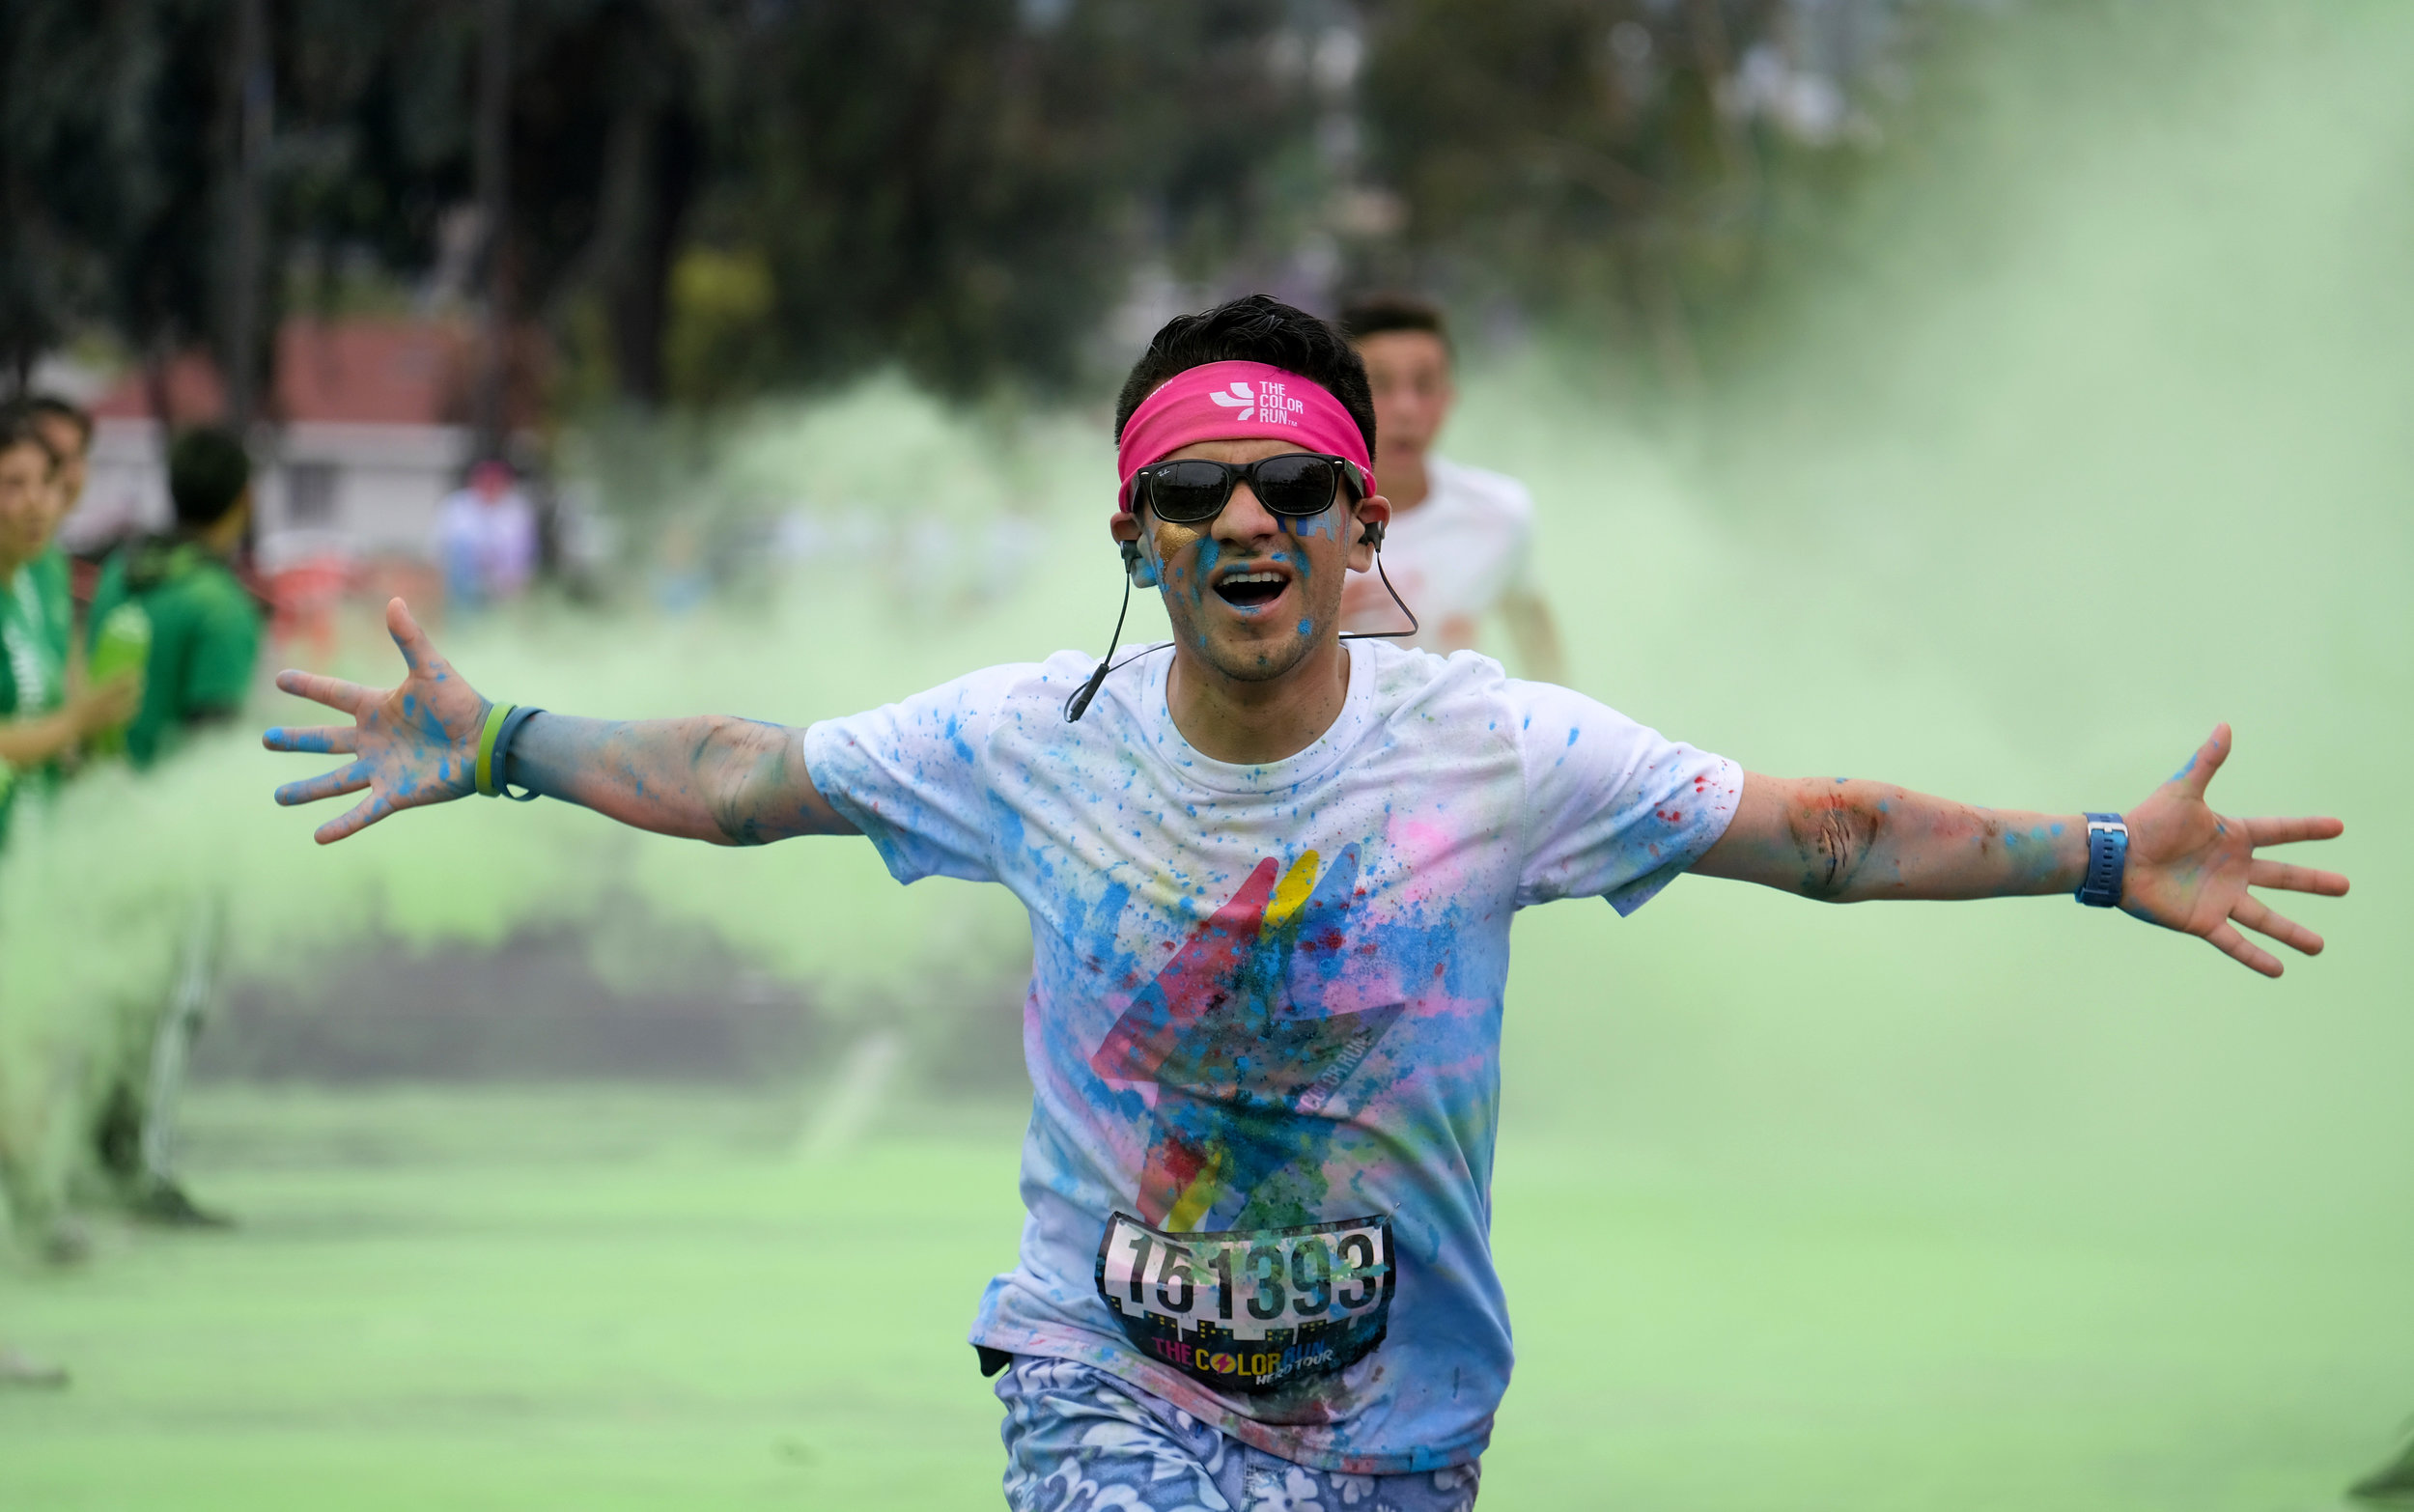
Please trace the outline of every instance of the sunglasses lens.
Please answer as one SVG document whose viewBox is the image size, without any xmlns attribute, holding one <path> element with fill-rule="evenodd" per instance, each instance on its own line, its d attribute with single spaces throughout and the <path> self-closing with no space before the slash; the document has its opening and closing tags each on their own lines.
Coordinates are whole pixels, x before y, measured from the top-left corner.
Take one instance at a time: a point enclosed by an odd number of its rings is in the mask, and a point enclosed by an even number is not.
<svg viewBox="0 0 2414 1512">
<path fill-rule="evenodd" d="M 1336 480 L 1334 465 L 1324 458 L 1305 455 L 1282 455 L 1261 461 L 1255 467 L 1254 480 L 1262 503 L 1275 515 L 1298 518 L 1319 514 L 1334 500 Z"/>
<path fill-rule="evenodd" d="M 1225 469 L 1216 462 L 1196 461 L 1186 461 L 1164 463 L 1153 470 L 1147 501 L 1160 518 L 1169 522 L 1192 523 L 1211 518 L 1221 510 L 1232 487 Z"/>
</svg>

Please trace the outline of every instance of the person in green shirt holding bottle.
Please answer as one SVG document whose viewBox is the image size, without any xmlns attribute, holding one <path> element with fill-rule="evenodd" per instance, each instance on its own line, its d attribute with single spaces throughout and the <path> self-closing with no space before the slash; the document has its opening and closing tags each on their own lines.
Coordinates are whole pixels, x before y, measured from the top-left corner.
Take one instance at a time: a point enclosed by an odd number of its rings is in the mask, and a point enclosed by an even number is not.
<svg viewBox="0 0 2414 1512">
<path fill-rule="evenodd" d="M 264 627 L 261 605 L 232 569 L 249 518 L 251 464 L 242 441 L 230 431 L 204 428 L 182 434 L 170 449 L 169 480 L 176 523 L 170 532 L 135 540 L 114 553 L 102 569 L 87 623 L 88 655 L 95 679 L 139 665 L 142 699 L 122 736 L 122 752 L 138 770 L 159 763 L 195 730 L 234 717 L 247 694 Z M 214 894 L 196 898 L 182 921 L 173 981 L 165 995 L 128 1003 L 123 1054 L 100 1100 L 92 1142 L 102 1172 L 131 1212 L 162 1223 L 212 1225 L 224 1221 L 193 1205 L 172 1172 L 173 1116 L 187 1049 L 216 993 L 224 910 Z"/>
</svg>

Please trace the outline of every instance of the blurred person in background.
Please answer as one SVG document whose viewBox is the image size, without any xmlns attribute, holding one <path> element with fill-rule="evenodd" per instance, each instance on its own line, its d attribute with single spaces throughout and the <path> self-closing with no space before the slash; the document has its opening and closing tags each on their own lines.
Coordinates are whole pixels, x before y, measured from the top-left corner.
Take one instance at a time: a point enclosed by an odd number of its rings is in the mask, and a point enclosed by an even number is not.
<svg viewBox="0 0 2414 1512">
<path fill-rule="evenodd" d="M 1006 1499 L 1019 1512 L 1087 1506 L 1467 1512 L 1512 1364 L 1507 1310 L 1488 1234 L 1512 916 L 1552 899 L 1597 898 L 1629 914 L 1688 870 L 1826 902 L 2063 895 L 2203 938 L 2258 972 L 2283 969 L 2241 927 L 2312 954 L 2322 939 L 2256 900 L 2249 886 L 2342 895 L 2346 880 L 2258 855 L 2259 847 L 2338 835 L 2335 819 L 2224 819 L 2203 798 L 2231 745 L 2226 725 L 2124 817 L 1985 810 L 1871 781 L 1772 778 L 1654 732 L 1568 688 L 1507 677 L 1496 662 L 1339 637 L 1344 574 L 1371 571 L 1389 513 L 1371 456 L 1378 426 L 1363 365 L 1337 329 L 1261 294 L 1166 323 L 1130 373 L 1117 405 L 1118 505 L 1107 522 L 1130 586 L 1159 586 L 1175 637 L 1119 662 L 1074 653 L 974 672 L 888 707 L 799 728 L 727 717 L 603 721 L 488 701 L 442 658 L 398 599 L 386 615 L 407 675 L 390 689 L 289 670 L 278 686 L 350 715 L 351 723 L 265 732 L 269 749 L 341 755 L 344 765 L 278 789 L 281 804 L 366 793 L 316 834 L 332 844 L 402 809 L 525 788 L 659 833 L 742 846 L 804 835 L 865 835 L 900 882 L 937 875 L 1006 884 L 1030 912 L 1034 966 L 1022 1027 L 1034 1096 L 1021 1180 L 1027 1210 L 1017 1265 L 988 1285 L 969 1337 L 1005 1411 Z M 893 1302 L 901 1323 L 930 1308 L 919 1293 Z"/>
<path fill-rule="evenodd" d="M 25 401 L 26 408 L 58 460 L 51 543 L 35 565 L 55 631 L 70 643 L 69 668 L 71 684 L 81 670 L 80 648 L 73 645 L 73 610 L 70 565 L 56 540 L 57 532 L 80 502 L 87 485 L 94 423 L 91 414 L 72 403 L 54 395 L 36 395 Z"/>
<path fill-rule="evenodd" d="M 25 401 L 25 407 L 58 458 L 58 511 L 61 523 L 74 511 L 87 487 L 95 423 L 90 413 L 71 402 L 54 395 L 36 395 Z"/>
<path fill-rule="evenodd" d="M 112 678 L 93 686 L 75 686 L 68 675 L 73 624 L 64 563 L 51 541 L 61 516 L 58 458 L 30 408 L 17 405 L 0 411 L 0 840 L 21 789 L 30 781 L 57 774 L 61 763 L 88 739 L 122 722 L 132 710 L 137 691 L 130 678 Z"/>
<path fill-rule="evenodd" d="M 1384 542 L 1384 567 L 1398 593 L 1419 619 L 1419 630 L 1402 643 L 1444 655 L 1476 647 L 1481 623 L 1496 610 L 1508 628 L 1524 676 L 1563 683 L 1566 669 L 1557 624 L 1531 574 L 1533 503 L 1526 487 L 1512 478 L 1450 462 L 1431 450 L 1454 406 L 1453 353 L 1443 313 L 1428 301 L 1387 294 L 1356 301 L 1338 319 L 1365 364 L 1377 418 L 1377 468 L 1393 511 Z M 1379 581 L 1362 576 L 1351 580 L 1343 602 L 1343 629 L 1359 632 L 1397 630 L 1400 615 Z"/>
<path fill-rule="evenodd" d="M 251 462 L 240 438 L 228 430 L 207 429 L 185 433 L 171 447 L 169 469 L 175 527 L 121 547 L 102 569 L 89 618 L 90 659 L 98 672 L 140 657 L 142 701 L 123 737 L 124 754 L 138 770 L 161 761 L 195 731 L 231 720 L 248 694 L 262 636 L 263 608 L 233 569 L 251 510 Z M 173 1224 L 207 1224 L 224 1221 L 201 1210 L 184 1193 L 172 1169 L 174 1116 L 188 1048 L 215 995 L 222 954 L 223 905 L 214 891 L 190 900 L 181 919 L 164 922 L 180 930 L 168 990 L 123 1004 L 121 1050 L 98 1105 L 93 1149 L 116 1198 L 138 1217 Z"/>
<path fill-rule="evenodd" d="M 514 599 L 524 590 L 538 563 L 540 539 L 537 512 L 517 484 L 510 464 L 491 457 L 474 463 L 466 486 L 447 496 L 439 509 L 437 555 L 445 574 L 448 602 L 464 607 L 478 607 Z"/>
<path fill-rule="evenodd" d="M 125 718 L 135 691 L 124 679 L 90 691 L 69 689 L 68 665 L 71 622 L 64 567 L 52 540 L 67 505 L 58 455 L 36 408 L 19 404 L 0 410 L 0 848 L 4 848 L 21 774 L 50 770 L 88 737 Z M 37 1152 L 0 1138 L 0 1192 L 5 1192 L 12 1228 L 55 1263 L 80 1260 L 87 1246 L 81 1228 L 64 1215 L 61 1195 L 40 1171 Z M 55 1387 L 67 1385 L 66 1370 L 0 1344 L 0 1386 Z M 20 1130 L 13 1133 L 39 1146 L 40 1131 Z M 8 921 L 0 917 L 0 949 L 5 949 Z"/>
<path fill-rule="evenodd" d="M 248 690 L 262 637 L 263 608 L 234 569 L 252 514 L 251 462 L 239 437 L 223 429 L 200 429 L 179 435 L 169 454 L 169 487 L 175 521 L 168 531 L 136 539 L 112 553 L 100 572 L 87 623 L 87 654 L 94 655 L 117 634 L 111 627 L 145 626 L 125 635 L 146 647 L 140 667 L 141 702 L 124 737 L 125 752 L 136 768 L 149 767 L 194 730 L 228 720 L 239 712 Z"/>
</svg>

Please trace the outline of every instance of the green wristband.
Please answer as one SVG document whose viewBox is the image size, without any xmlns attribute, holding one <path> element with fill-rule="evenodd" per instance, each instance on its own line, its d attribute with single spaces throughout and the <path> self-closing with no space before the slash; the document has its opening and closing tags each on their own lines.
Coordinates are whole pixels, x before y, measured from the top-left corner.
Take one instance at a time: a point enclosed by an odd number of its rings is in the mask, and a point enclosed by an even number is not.
<svg viewBox="0 0 2414 1512">
<path fill-rule="evenodd" d="M 517 706 L 494 704 L 491 708 L 480 736 L 474 767 L 474 781 L 477 792 L 483 796 L 498 797 L 498 787 L 494 779 L 493 761 L 498 737 L 505 723 Z"/>
</svg>

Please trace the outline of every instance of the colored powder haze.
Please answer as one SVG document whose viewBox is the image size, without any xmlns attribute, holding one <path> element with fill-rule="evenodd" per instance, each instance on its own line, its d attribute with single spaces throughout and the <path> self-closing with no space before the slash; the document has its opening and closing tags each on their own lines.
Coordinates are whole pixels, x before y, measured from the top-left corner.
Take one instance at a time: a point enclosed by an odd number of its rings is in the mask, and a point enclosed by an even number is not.
<svg viewBox="0 0 2414 1512">
<path fill-rule="evenodd" d="M 1873 1504 L 1865 1476 L 1898 1479 L 1907 1506 L 1979 1500 L 1955 1467 L 2015 1475 L 2029 1505 L 2161 1505 L 2159 1483 L 2102 1500 L 2121 1457 L 2239 1456 L 2275 1434 L 2348 1479 L 2414 1405 L 2414 1328 L 2400 1281 L 2414 1271 L 2414 933 L 2403 928 L 2414 678 L 2414 13 L 2379 5 L 2268 5 L 2075 18 L 2069 6 L 2006 18 L 1983 59 L 1936 73 L 1922 140 L 1863 189 L 1843 227 L 1796 263 L 1748 348 L 1711 351 L 1712 393 L 1690 406 L 1642 406 L 1548 343 L 1478 367 L 1446 449 L 1529 481 L 1541 507 L 1540 574 L 1566 626 L 1575 682 L 1635 716 L 1768 772 L 1875 776 L 1981 801 L 2069 810 L 2134 803 L 2224 717 L 2238 741 L 2212 796 L 2230 813 L 2337 812 L 2349 828 L 2325 860 L 2355 877 L 2354 897 L 2295 907 L 2334 951 L 2267 984 L 2199 944 L 2058 901 L 1836 910 L 1692 879 L 1631 920 L 1563 903 L 1522 919 L 1508 1010 L 1501 1248 L 1524 1355 L 1486 1502 L 1567 1506 L 1513 1468 L 1581 1443 L 1605 1401 L 1587 1337 L 1637 1308 L 1670 1308 L 1671 1336 L 1617 1371 L 1624 1421 L 1651 1425 L 1618 1475 L 1640 1504 Z M 340 951 L 375 927 L 419 941 L 492 941 L 525 923 L 586 915 L 622 888 L 856 1014 L 913 998 L 924 962 L 1015 959 L 1023 921 L 1005 894 L 940 881 L 895 889 L 867 845 L 798 843 L 744 854 L 624 834 L 565 806 L 471 803 L 398 819 L 324 853 L 267 795 L 306 767 L 228 740 L 149 788 L 88 783 L 11 858 L 0 987 L 15 1044 L 51 1031 L 42 1012 L 142 963 L 74 949 L 122 935 L 136 886 L 95 858 L 62 874 L 61 841 L 234 870 L 241 969 L 351 993 Z M 956 543 L 943 566 L 806 567 L 774 601 L 675 617 L 493 619 L 438 642 L 487 693 L 602 715 L 725 711 L 800 723 L 897 696 L 980 663 L 1100 645 L 1113 611 L 1109 447 L 1097 413 L 992 430 L 877 385 L 811 415 L 770 414 L 727 446 L 720 468 L 778 494 L 933 511 Z M 1859 1221 L 2161 1257 L 2175 1266 L 2159 1355 L 2072 1376 L 2067 1392 L 2127 1405 L 2084 1465 L 2020 1445 L 2062 1427 L 2003 1418 L 1981 1380 L 1929 1379 L 1957 1414 L 1900 1403 L 1917 1442 L 1851 1468 L 1782 1439 L 1838 1389 L 1868 1386 L 1937 1315 L 1999 1308 L 1989 1333 L 2052 1340 L 2091 1329 L 2033 1268 L 1898 1300 L 1824 1237 Z M 1602 1276 L 1590 1240 L 1612 1222 L 1685 1230 L 1704 1190 L 1751 1193 L 1727 1271 Z M 2239 1462 L 2190 1482 L 2191 1506 L 2305 1504 L 2299 1481 Z M 1763 1379 L 1770 1438 L 1704 1437 L 1736 1374 Z M 1837 1311 L 1896 1326 L 1826 1372 L 1810 1320 Z M 987 526 L 1010 509 L 1044 538 L 1019 555 Z M 983 1243 L 964 1275 L 964 1314 L 999 1245 Z M 1708 1442 L 1753 1448 L 1726 1466 L 1693 1457 Z M 265 700 L 262 722 L 307 722 L 286 700 Z M 350 674 L 383 676 L 390 658 L 351 654 Z M 1709 1316 L 1736 1332 L 1679 1339 Z"/>
</svg>

